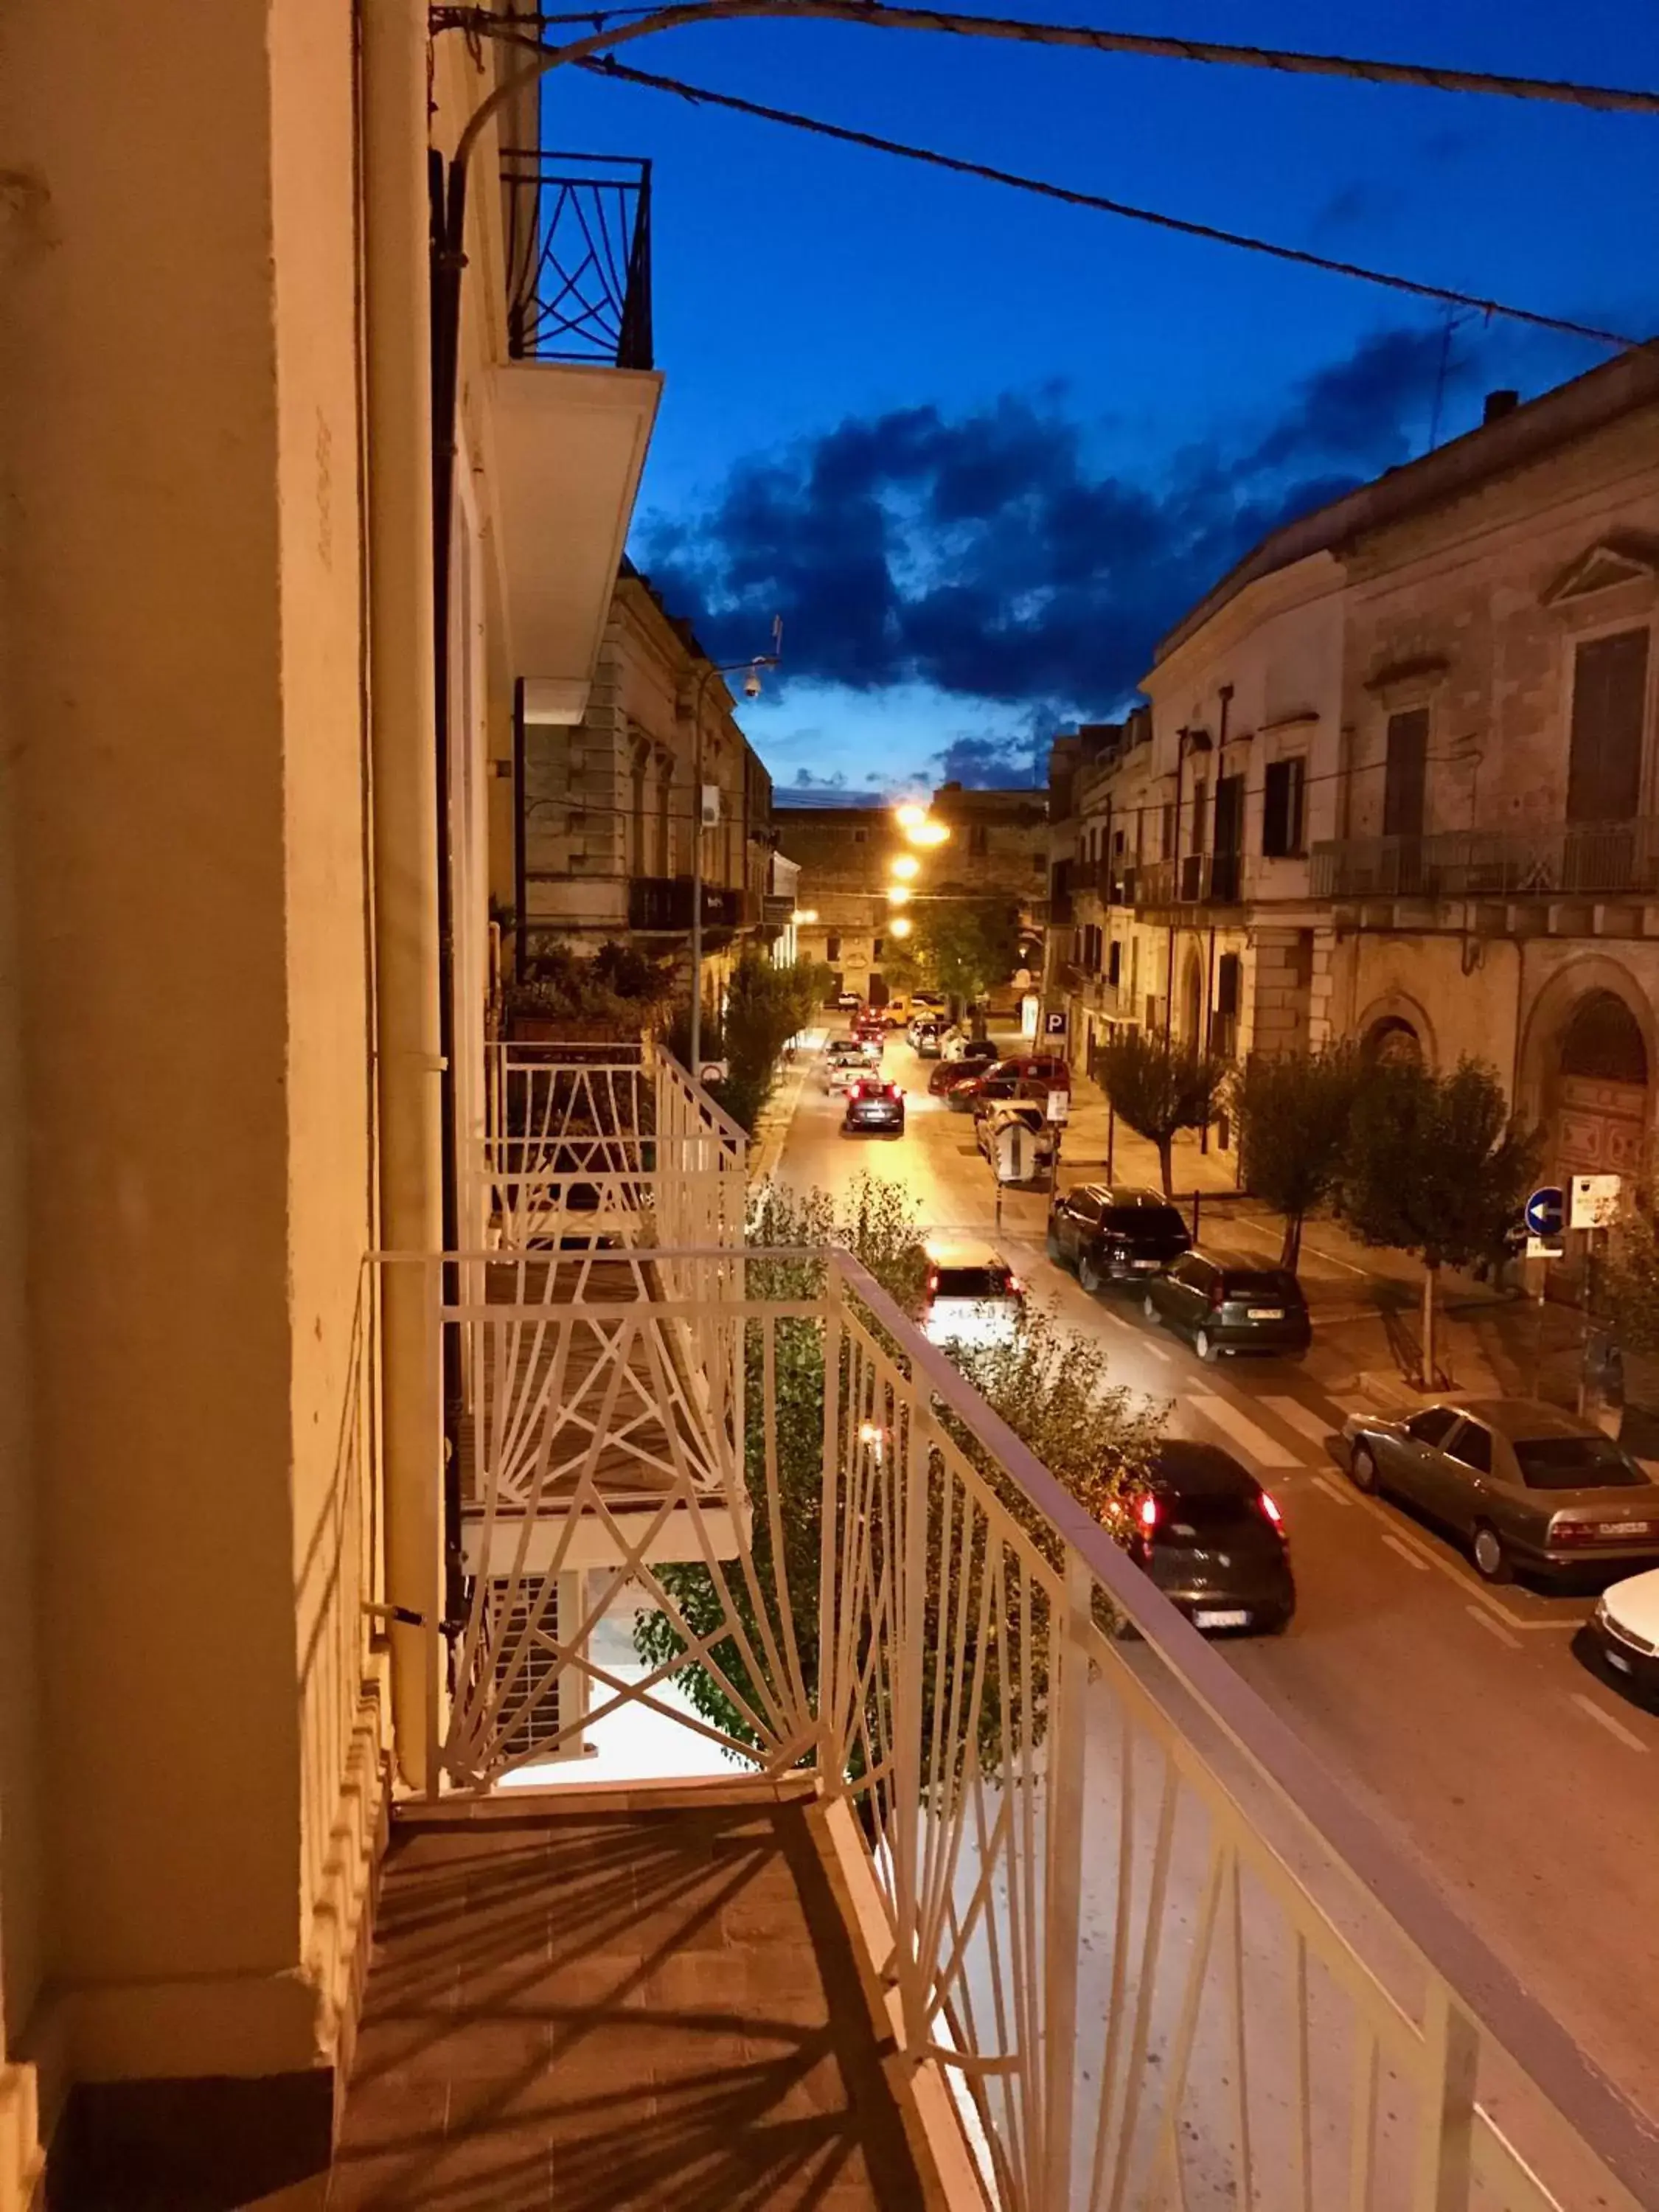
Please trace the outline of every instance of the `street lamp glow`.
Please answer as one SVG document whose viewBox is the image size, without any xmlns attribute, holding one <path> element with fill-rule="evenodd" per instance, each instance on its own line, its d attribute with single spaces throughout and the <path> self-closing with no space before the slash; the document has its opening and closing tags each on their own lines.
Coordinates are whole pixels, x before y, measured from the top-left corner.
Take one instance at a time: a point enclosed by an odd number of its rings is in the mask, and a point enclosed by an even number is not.
<svg viewBox="0 0 1659 2212">
<path fill-rule="evenodd" d="M 911 831 L 923 824 L 927 818 L 927 810 L 921 805 L 912 802 L 899 805 L 896 811 L 896 818 L 900 827 L 907 831 Z"/>
<path fill-rule="evenodd" d="M 914 878 L 919 873 L 920 863 L 912 854 L 900 854 L 890 862 L 891 872 L 896 877 L 907 880 Z"/>
<path fill-rule="evenodd" d="M 908 917 L 899 915 L 892 920 L 888 926 L 887 933 L 895 938 L 902 939 L 908 937 L 912 933 L 913 924 Z"/>
<path fill-rule="evenodd" d="M 814 909 L 797 908 L 793 911 L 791 917 L 792 923 L 798 926 L 804 926 L 816 923 L 819 918 L 817 911 Z"/>
<path fill-rule="evenodd" d="M 895 907 L 901 907 L 909 902 L 914 894 L 908 887 L 900 883 L 887 886 L 885 896 L 890 904 Z"/>
<path fill-rule="evenodd" d="M 908 832 L 912 842 L 923 847 L 936 847 L 947 841 L 951 834 L 949 828 L 944 823 L 926 818 Z"/>
</svg>

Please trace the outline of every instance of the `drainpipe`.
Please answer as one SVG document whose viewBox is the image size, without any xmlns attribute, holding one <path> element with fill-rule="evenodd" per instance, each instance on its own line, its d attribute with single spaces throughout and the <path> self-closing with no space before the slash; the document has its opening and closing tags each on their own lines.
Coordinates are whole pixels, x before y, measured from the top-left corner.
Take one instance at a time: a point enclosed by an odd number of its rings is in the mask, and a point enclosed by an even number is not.
<svg viewBox="0 0 1659 2212">
<path fill-rule="evenodd" d="M 1166 995 L 1164 1038 L 1167 1050 L 1172 1043 L 1174 951 L 1176 934 L 1175 910 L 1180 884 L 1181 835 L 1184 781 L 1184 763 L 1188 728 L 1184 725 L 1177 730 L 1177 774 L 1171 861 L 1173 878 L 1170 888 L 1170 917 L 1167 932 L 1166 960 Z"/>
<path fill-rule="evenodd" d="M 442 1237 L 438 826 L 435 810 L 427 111 L 427 25 L 423 0 L 363 0 L 363 46 L 370 640 L 380 1241 L 392 1252 L 434 1253 Z M 441 1611 L 444 1588 L 436 1449 L 439 1412 L 428 1323 L 432 1285 L 424 1267 L 390 1264 L 380 1272 L 380 1379 L 386 1595 L 393 1605 L 434 1621 Z M 392 1713 L 399 1769 L 412 1788 L 433 1786 L 427 1767 L 436 1680 L 425 1629 L 391 1627 Z"/>
</svg>

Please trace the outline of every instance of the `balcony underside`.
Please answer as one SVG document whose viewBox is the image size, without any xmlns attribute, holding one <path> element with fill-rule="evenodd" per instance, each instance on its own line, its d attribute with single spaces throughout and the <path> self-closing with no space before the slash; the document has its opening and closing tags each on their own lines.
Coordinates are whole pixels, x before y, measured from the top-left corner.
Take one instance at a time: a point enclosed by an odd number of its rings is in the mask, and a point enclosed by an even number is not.
<svg viewBox="0 0 1659 2212">
<path fill-rule="evenodd" d="M 582 719 L 661 388 L 657 374 L 521 360 L 498 367 L 491 374 L 502 529 L 502 558 L 514 671 L 525 680 L 526 720 L 572 724 Z"/>
<path fill-rule="evenodd" d="M 685 1791 L 572 1792 L 399 1817 L 392 1832 L 351 2083 L 326 2200 L 328 2212 L 367 2212 L 367 2207 L 489 2207 L 492 2212 L 601 2212 L 601 2208 L 819 2208 L 819 2212 L 921 2206 L 925 2193 L 875 2023 L 878 1995 L 840 1900 L 844 1894 L 826 1821 L 807 1790 L 743 1780 Z"/>
</svg>

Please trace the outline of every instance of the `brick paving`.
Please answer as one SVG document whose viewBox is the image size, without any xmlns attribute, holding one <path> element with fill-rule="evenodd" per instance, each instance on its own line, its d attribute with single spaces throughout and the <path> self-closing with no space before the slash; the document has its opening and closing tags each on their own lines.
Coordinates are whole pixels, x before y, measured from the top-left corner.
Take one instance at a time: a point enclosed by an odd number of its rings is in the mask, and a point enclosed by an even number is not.
<svg viewBox="0 0 1659 2212">
<path fill-rule="evenodd" d="M 531 1804 L 507 1795 L 480 1802 L 473 1814 L 400 1817 L 386 1862 L 373 1960 L 339 2142 L 325 2195 L 326 2211 L 639 2212 L 896 2212 L 927 2202 L 872 2023 L 872 1996 L 838 1907 L 813 1804 L 737 1784 L 668 1801 L 658 1791 Z"/>
</svg>

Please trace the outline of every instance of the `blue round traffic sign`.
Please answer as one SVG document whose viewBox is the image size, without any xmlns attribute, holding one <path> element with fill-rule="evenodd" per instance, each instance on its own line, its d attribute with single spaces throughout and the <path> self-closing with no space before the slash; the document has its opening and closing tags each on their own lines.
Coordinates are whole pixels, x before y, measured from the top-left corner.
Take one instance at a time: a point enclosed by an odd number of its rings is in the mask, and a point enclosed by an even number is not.
<svg viewBox="0 0 1659 2212">
<path fill-rule="evenodd" d="M 1560 1187 L 1543 1187 L 1533 1192 L 1527 1200 L 1524 1212 L 1527 1228 L 1534 1237 L 1542 1239 L 1554 1239 L 1562 1234 L 1565 1224 L 1565 1195 Z"/>
</svg>

